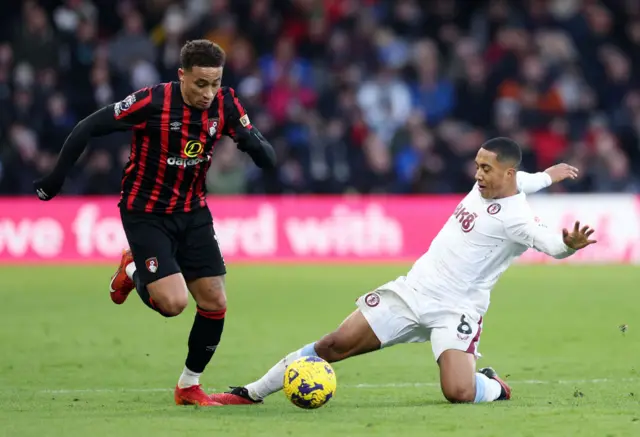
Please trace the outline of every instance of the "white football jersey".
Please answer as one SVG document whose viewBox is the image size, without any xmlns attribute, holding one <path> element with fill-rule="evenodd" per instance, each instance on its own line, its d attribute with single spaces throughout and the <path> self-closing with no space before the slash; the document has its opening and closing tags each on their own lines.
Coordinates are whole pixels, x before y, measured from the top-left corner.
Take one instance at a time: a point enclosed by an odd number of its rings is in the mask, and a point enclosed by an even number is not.
<svg viewBox="0 0 640 437">
<path fill-rule="evenodd" d="M 535 216 L 526 198 L 526 194 L 537 191 L 551 184 L 549 176 L 544 173 L 530 174 L 518 171 L 518 183 L 519 193 L 511 197 L 499 199 L 484 199 L 477 186 L 463 199 L 431 244 L 427 252 L 417 260 L 407 276 L 407 281 L 420 292 L 463 308 L 473 309 L 482 315 L 488 309 L 491 291 L 501 275 L 515 259 L 531 247 L 559 259 L 571 255 L 574 251 L 565 245 L 560 232 L 548 230 Z"/>
</svg>

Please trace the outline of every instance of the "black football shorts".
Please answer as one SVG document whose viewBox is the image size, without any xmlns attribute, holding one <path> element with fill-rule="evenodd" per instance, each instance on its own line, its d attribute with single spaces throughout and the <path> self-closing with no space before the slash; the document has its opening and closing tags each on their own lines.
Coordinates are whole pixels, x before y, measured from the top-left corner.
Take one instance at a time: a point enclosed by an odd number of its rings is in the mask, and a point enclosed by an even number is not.
<svg viewBox="0 0 640 437">
<path fill-rule="evenodd" d="M 160 214 L 132 211 L 120 208 L 123 227 L 134 259 L 137 271 L 143 283 L 148 284 L 167 276 L 181 272 L 187 282 L 199 278 L 225 275 L 226 271 L 224 260 L 213 228 L 212 217 L 208 208 L 201 208 L 188 212 L 178 212 L 170 214 Z"/>
</svg>

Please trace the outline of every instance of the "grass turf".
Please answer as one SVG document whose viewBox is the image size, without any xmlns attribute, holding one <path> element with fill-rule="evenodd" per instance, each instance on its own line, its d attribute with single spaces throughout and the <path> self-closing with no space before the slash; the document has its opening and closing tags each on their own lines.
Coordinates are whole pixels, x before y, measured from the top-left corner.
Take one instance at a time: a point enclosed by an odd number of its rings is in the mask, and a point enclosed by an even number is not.
<svg viewBox="0 0 640 437">
<path fill-rule="evenodd" d="M 638 289 L 640 270 L 632 267 L 515 266 L 504 275 L 493 294 L 493 303 L 485 319 L 479 366 L 492 365 L 513 385 L 513 401 L 478 405 L 450 405 L 444 402 L 437 384 L 437 371 L 428 343 L 400 346 L 335 364 L 339 389 L 330 404 L 316 411 L 297 410 L 279 392 L 261 406 L 210 408 L 176 407 L 171 393 L 183 366 L 194 309 L 193 302 L 181 317 L 166 320 L 145 308 L 135 294 L 123 306 L 112 305 L 107 294 L 110 267 L 0 267 L 0 436 L 189 436 L 203 434 L 221 436 L 449 436 L 453 437 L 582 436 L 640 436 L 640 313 Z M 227 285 L 229 308 L 223 341 L 202 380 L 206 387 L 219 390 L 254 380 L 287 353 L 335 328 L 353 308 L 356 297 L 406 271 L 406 266 L 230 266 Z M 618 327 L 628 324 L 625 334 Z"/>
</svg>

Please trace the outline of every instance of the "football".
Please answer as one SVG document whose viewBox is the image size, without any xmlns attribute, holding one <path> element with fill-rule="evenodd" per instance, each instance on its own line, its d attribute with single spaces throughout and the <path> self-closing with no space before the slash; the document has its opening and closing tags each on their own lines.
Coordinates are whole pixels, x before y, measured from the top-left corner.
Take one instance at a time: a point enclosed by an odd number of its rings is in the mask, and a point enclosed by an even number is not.
<svg viewBox="0 0 640 437">
<path fill-rule="evenodd" d="M 287 398 L 296 406 L 305 409 L 316 409 L 326 404 L 335 394 L 337 382 L 335 373 L 331 365 L 324 360 L 318 357 L 309 356 L 300 358 L 293 362 L 287 367 L 284 378 L 284 392 Z"/>
</svg>

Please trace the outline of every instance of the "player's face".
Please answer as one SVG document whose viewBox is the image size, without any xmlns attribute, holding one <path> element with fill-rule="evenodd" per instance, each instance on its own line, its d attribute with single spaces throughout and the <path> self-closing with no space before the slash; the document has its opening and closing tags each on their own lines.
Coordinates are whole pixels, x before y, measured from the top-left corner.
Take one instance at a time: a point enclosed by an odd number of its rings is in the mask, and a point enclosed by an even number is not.
<svg viewBox="0 0 640 437">
<path fill-rule="evenodd" d="M 507 162 L 502 162 L 498 161 L 496 153 L 481 148 L 478 152 L 475 160 L 477 169 L 475 176 L 481 194 L 483 198 L 492 199 L 496 199 L 509 196 L 515 194 L 512 192 L 515 185 L 516 169 Z"/>
<path fill-rule="evenodd" d="M 221 80 L 223 71 L 223 67 L 201 67 L 195 66 L 189 70 L 179 69 L 178 74 L 181 84 L 183 96 L 187 104 L 202 110 L 208 109 L 212 104 L 215 97 L 221 85 Z"/>
</svg>

